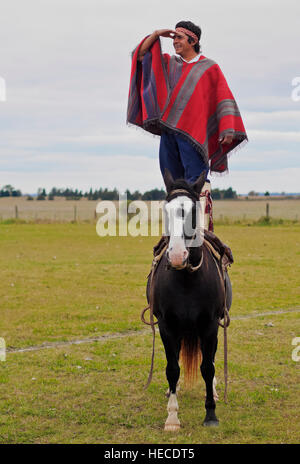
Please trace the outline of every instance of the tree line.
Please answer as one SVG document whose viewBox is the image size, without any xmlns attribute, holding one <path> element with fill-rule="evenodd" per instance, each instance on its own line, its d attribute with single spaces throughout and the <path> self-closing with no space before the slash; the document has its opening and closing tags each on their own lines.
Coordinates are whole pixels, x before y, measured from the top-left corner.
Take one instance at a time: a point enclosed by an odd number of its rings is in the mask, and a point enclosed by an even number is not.
<svg viewBox="0 0 300 464">
<path fill-rule="evenodd" d="M 8 184 L 1 188 L 0 193 L 0 197 L 8 197 L 12 196 L 13 197 L 17 197 L 22 196 L 22 192 L 19 190 L 17 190 L 12 186 Z"/>
<path fill-rule="evenodd" d="M 68 188 L 64 189 L 60 189 L 53 187 L 48 194 L 47 194 L 45 189 L 38 189 L 37 195 L 37 199 L 47 199 L 52 200 L 56 197 L 63 197 L 67 199 L 74 200 L 80 200 L 81 198 L 85 198 L 89 200 L 119 200 L 119 192 L 115 187 L 112 191 L 106 188 L 94 189 L 90 188 L 90 190 L 85 192 L 81 190 L 75 189 L 75 190 Z M 165 198 L 165 191 L 162 189 L 160 190 L 156 188 L 146 192 L 142 193 L 136 190 L 135 192 L 131 193 L 128 189 L 126 190 L 127 200 L 161 200 Z"/>
<path fill-rule="evenodd" d="M 83 198 L 90 200 L 119 200 L 119 192 L 115 187 L 112 191 L 106 188 L 94 189 L 90 188 L 90 190 L 85 192 L 81 190 L 68 188 L 58 188 L 54 187 L 47 193 L 46 188 L 39 188 L 36 197 L 37 200 L 54 200 L 55 197 L 62 197 L 68 200 L 79 200 Z M 135 200 L 156 201 L 164 200 L 166 194 L 164 190 L 155 188 L 155 189 L 150 190 L 143 193 L 137 190 L 131 193 L 129 189 L 126 190 L 127 200 L 131 201 Z M 237 198 L 237 193 L 230 187 L 226 190 L 212 189 L 212 196 L 214 200 L 223 199 L 233 199 Z M 10 185 L 6 185 L 0 189 L 0 197 L 18 197 L 22 196 L 22 192 Z M 33 200 L 33 196 L 27 194 L 27 198 Z"/>
</svg>

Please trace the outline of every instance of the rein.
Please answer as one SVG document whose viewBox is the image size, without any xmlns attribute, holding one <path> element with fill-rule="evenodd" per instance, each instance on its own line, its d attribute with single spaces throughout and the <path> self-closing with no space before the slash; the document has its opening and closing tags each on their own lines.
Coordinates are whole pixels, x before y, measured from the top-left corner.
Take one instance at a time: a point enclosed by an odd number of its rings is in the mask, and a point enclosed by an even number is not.
<svg viewBox="0 0 300 464">
<path fill-rule="evenodd" d="M 219 274 L 220 279 L 221 281 L 224 294 L 224 324 L 221 323 L 221 319 L 220 317 L 218 323 L 224 330 L 224 378 L 225 382 L 224 397 L 224 401 L 227 405 L 228 376 L 228 348 L 227 333 L 227 329 L 230 323 L 230 318 L 228 310 L 226 301 L 227 297 L 226 285 L 225 280 L 225 271 L 222 265 L 221 261 L 222 257 L 215 251 L 210 243 L 206 241 L 206 243 L 209 247 L 212 252 L 212 256 Z M 223 270 L 221 275 L 220 267 Z M 215 260 L 218 259 L 219 263 Z"/>
<path fill-rule="evenodd" d="M 155 343 L 155 325 L 158 324 L 158 321 L 154 322 L 153 305 L 153 280 L 155 272 L 160 261 L 168 246 L 168 242 L 166 244 L 158 255 L 154 257 L 150 273 L 149 296 L 149 305 L 142 310 L 141 317 L 142 322 L 146 324 L 151 326 L 153 337 L 152 352 L 151 365 L 149 374 L 147 382 L 144 388 L 147 389 L 152 379 L 154 363 Z M 150 322 L 145 321 L 144 315 L 147 310 L 150 310 Z"/>
<path fill-rule="evenodd" d="M 203 263 L 203 248 L 202 251 L 200 261 L 198 265 L 197 266 L 193 266 L 189 263 L 187 264 L 186 269 L 190 272 L 197 272 L 195 271 L 199 270 Z"/>
</svg>

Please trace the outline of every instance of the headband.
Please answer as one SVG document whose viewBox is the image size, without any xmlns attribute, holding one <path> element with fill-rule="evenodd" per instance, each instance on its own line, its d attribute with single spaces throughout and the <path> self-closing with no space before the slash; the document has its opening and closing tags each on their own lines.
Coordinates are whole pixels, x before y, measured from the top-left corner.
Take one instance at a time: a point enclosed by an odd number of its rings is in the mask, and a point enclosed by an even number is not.
<svg viewBox="0 0 300 464">
<path fill-rule="evenodd" d="M 181 27 L 177 27 L 175 30 L 176 32 L 180 32 L 185 34 L 189 36 L 195 40 L 197 44 L 199 41 L 199 39 L 196 34 L 195 34 L 189 30 L 185 28 Z"/>
</svg>

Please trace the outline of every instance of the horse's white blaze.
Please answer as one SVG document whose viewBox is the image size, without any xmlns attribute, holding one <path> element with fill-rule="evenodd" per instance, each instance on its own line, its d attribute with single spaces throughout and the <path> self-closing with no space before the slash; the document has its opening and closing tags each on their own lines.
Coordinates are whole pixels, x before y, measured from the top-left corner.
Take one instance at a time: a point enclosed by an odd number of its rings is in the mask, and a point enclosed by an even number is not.
<svg viewBox="0 0 300 464">
<path fill-rule="evenodd" d="M 165 431 L 175 431 L 179 429 L 180 427 L 180 422 L 177 415 L 179 407 L 178 406 L 177 398 L 176 394 L 172 393 L 171 392 L 169 399 L 167 408 L 168 414 L 167 421 L 166 419 L 165 426 Z"/>
<path fill-rule="evenodd" d="M 193 206 L 193 203 L 191 199 L 185 196 L 179 196 L 172 200 L 166 204 L 166 213 L 167 211 L 169 229 L 170 239 L 168 250 L 169 259 L 172 265 L 176 267 L 182 266 L 183 262 L 187 259 L 188 253 L 185 244 L 184 234 L 185 220 L 191 211 Z"/>
</svg>

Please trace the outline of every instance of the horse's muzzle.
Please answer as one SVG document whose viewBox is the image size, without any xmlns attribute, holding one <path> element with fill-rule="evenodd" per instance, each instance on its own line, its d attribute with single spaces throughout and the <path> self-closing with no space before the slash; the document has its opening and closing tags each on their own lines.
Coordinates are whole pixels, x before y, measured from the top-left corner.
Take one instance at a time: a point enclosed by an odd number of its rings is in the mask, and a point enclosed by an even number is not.
<svg viewBox="0 0 300 464">
<path fill-rule="evenodd" d="M 166 254 L 168 262 L 168 265 L 172 268 L 177 270 L 181 270 L 186 268 L 188 261 L 189 254 L 188 250 L 184 250 L 179 252 L 176 252 L 171 248 L 167 250 Z"/>
</svg>

